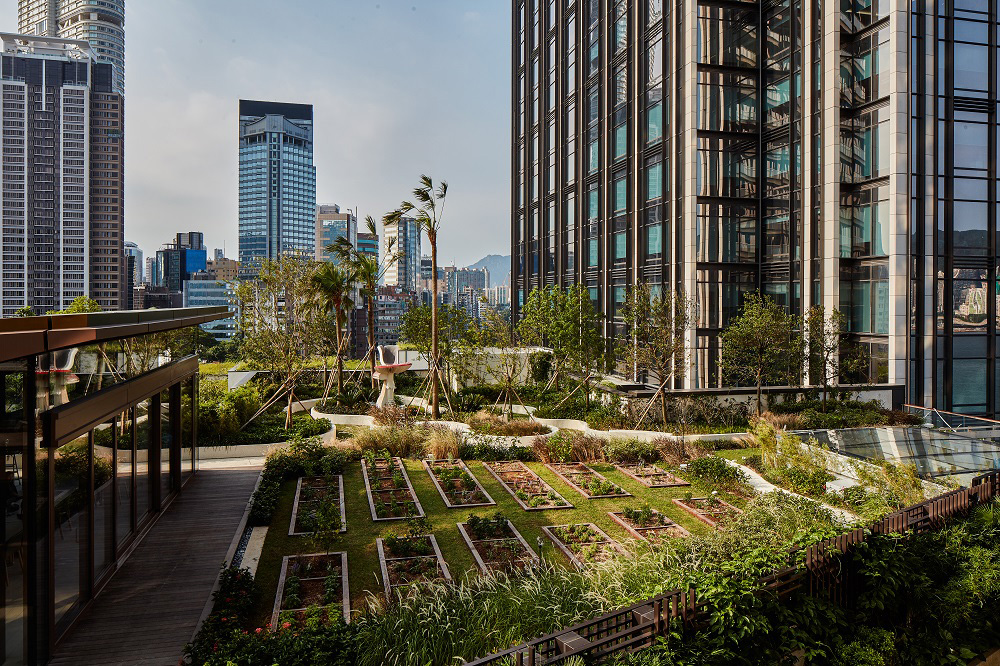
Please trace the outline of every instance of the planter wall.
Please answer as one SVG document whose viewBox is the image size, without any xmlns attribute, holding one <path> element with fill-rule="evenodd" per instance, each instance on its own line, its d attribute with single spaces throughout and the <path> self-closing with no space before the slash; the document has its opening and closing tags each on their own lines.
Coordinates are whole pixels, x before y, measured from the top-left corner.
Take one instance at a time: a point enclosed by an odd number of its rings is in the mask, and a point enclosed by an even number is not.
<svg viewBox="0 0 1000 666">
<path fill-rule="evenodd" d="M 315 418 L 320 418 L 328 420 L 335 425 L 343 425 L 369 427 L 375 426 L 375 421 L 373 417 L 366 415 L 338 414 L 329 414 L 320 412 L 314 407 L 310 413 Z"/>
<path fill-rule="evenodd" d="M 282 561 L 279 577 L 276 596 L 271 619 L 271 629 L 276 631 L 281 612 L 292 612 L 305 611 L 307 608 L 287 609 L 281 610 L 286 581 L 292 560 L 312 558 L 327 557 L 325 553 L 315 553 L 313 554 L 285 556 Z M 342 606 L 343 616 L 346 622 L 350 622 L 350 590 L 349 585 L 347 552 L 334 552 L 329 554 L 330 558 L 340 556 L 342 597 Z"/>
</svg>

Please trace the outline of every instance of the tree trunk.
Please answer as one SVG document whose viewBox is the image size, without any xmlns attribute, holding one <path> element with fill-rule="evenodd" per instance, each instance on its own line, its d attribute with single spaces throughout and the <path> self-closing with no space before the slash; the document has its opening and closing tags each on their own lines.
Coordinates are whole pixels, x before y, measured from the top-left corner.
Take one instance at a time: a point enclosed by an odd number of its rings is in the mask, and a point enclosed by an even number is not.
<svg viewBox="0 0 1000 666">
<path fill-rule="evenodd" d="M 368 336 L 369 350 L 368 354 L 370 359 L 371 377 L 372 388 L 375 388 L 376 384 L 375 373 L 376 375 L 375 342 L 375 286 L 371 290 L 371 294 L 368 298 Z"/>
<path fill-rule="evenodd" d="M 336 370 L 338 397 L 338 406 L 343 394 L 343 357 L 342 353 L 343 341 L 343 336 L 342 329 L 343 321 L 338 314 L 337 321 L 337 347 L 336 351 L 337 355 L 336 360 L 337 365 Z"/>
<path fill-rule="evenodd" d="M 428 239 L 431 243 L 432 275 L 431 332 L 431 371 L 432 375 L 431 406 L 431 415 L 434 420 L 440 419 L 439 398 L 439 377 L 438 356 L 437 295 L 438 289 L 437 266 L 437 248 L 436 235 Z"/>
<path fill-rule="evenodd" d="M 756 388 L 757 415 L 757 416 L 761 416 L 762 412 L 762 385 L 759 379 Z"/>
<path fill-rule="evenodd" d="M 289 390 L 286 417 L 285 429 L 288 430 L 292 427 L 292 408 L 294 397 L 294 387 Z"/>
<path fill-rule="evenodd" d="M 660 399 L 661 415 L 661 419 L 664 426 L 666 426 L 667 420 L 667 412 L 666 393 L 661 389 Z"/>
</svg>

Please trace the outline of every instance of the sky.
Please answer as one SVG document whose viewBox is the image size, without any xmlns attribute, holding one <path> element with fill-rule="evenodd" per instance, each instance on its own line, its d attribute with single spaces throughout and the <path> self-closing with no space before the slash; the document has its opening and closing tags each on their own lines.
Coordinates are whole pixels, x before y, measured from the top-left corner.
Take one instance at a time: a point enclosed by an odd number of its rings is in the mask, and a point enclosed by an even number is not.
<svg viewBox="0 0 1000 666">
<path fill-rule="evenodd" d="M 238 238 L 238 102 L 240 98 L 314 104 L 317 203 L 336 203 L 377 219 L 408 197 L 422 172 L 450 183 L 439 244 L 439 263 L 465 266 L 488 254 L 509 254 L 510 14 L 507 0 L 128 0 L 126 22 L 126 240 L 136 241 L 147 255 L 182 231 L 204 231 L 208 248 L 223 247 L 235 258 Z M 16 1 L 0 0 L 0 31 L 17 31 Z"/>
</svg>

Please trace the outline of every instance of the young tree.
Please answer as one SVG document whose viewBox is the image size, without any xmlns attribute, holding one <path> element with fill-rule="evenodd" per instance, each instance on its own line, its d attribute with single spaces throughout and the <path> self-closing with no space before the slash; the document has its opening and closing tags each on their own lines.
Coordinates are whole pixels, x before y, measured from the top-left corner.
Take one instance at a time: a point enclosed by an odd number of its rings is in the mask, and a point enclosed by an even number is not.
<svg viewBox="0 0 1000 666">
<path fill-rule="evenodd" d="M 822 305 L 816 305 L 809 309 L 804 318 L 804 329 L 807 335 L 806 348 L 810 384 L 822 386 L 822 411 L 826 413 L 828 388 L 838 382 L 841 368 L 841 355 L 844 340 L 847 334 L 847 320 L 845 315 L 835 308 L 828 317 Z"/>
<path fill-rule="evenodd" d="M 506 316 L 495 309 L 488 309 L 477 332 L 480 346 L 493 348 L 492 355 L 493 362 L 488 369 L 496 376 L 501 392 L 500 397 L 503 401 L 501 412 L 505 418 L 510 419 L 514 402 L 523 403 L 517 393 L 517 386 L 528 365 L 528 356 L 522 352 L 519 335 Z"/>
<path fill-rule="evenodd" d="M 287 394 L 286 428 L 291 428 L 291 408 L 294 402 L 294 387 L 309 358 L 317 349 L 316 329 L 324 315 L 316 306 L 311 279 L 316 264 L 292 257 L 263 261 L 258 278 L 241 282 L 235 289 L 235 301 L 237 305 L 237 323 L 242 336 L 242 347 L 245 357 L 262 369 L 268 370 L 281 385 L 269 404 Z"/>
<path fill-rule="evenodd" d="M 797 334 L 798 324 L 797 319 L 768 297 L 755 292 L 747 295 L 739 314 L 733 318 L 721 335 L 722 349 L 719 367 L 727 381 L 735 383 L 747 382 L 756 387 L 757 415 L 763 412 L 762 385 L 782 381 L 791 383 L 801 376 L 802 356 L 801 337 Z"/>
<path fill-rule="evenodd" d="M 332 315 L 335 327 L 337 400 L 339 405 L 343 390 L 343 356 L 347 338 L 346 319 L 354 306 L 353 295 L 357 278 L 350 268 L 324 262 L 319 265 L 309 277 L 316 306 L 326 315 Z"/>
<path fill-rule="evenodd" d="M 431 324 L 432 347 L 430 361 L 432 419 L 440 419 L 438 386 L 440 382 L 440 360 L 438 354 L 437 295 L 438 291 L 437 268 L 437 249 L 438 237 L 448 189 L 447 181 L 442 181 L 435 187 L 434 181 L 426 175 L 421 175 L 419 184 L 412 192 L 417 204 L 404 200 L 397 209 L 384 217 L 384 222 L 397 223 L 402 218 L 412 214 L 418 225 L 425 233 L 431 248 L 432 275 Z"/>
<path fill-rule="evenodd" d="M 682 380 L 686 374 L 687 362 L 685 335 L 693 324 L 693 311 L 690 301 L 683 291 L 655 291 L 647 284 L 639 284 L 629 289 L 622 312 L 627 336 L 622 345 L 622 358 L 629 366 L 629 370 L 637 374 L 643 372 L 656 377 L 659 384 L 657 393 L 660 398 L 662 423 L 667 423 L 667 399 L 665 389 L 671 379 Z"/>
<path fill-rule="evenodd" d="M 71 303 L 68 308 L 61 310 L 51 310 L 46 313 L 50 315 L 55 314 L 70 314 L 93 313 L 101 312 L 102 308 L 97 301 L 87 296 L 77 296 Z"/>
<path fill-rule="evenodd" d="M 357 281 L 361 285 L 360 294 L 366 301 L 368 328 L 367 334 L 369 347 L 367 352 L 370 364 L 372 386 L 376 386 L 375 371 L 376 364 L 375 343 L 375 301 L 378 286 L 391 264 L 399 258 L 399 253 L 394 251 L 395 239 L 387 239 L 386 252 L 381 261 L 376 257 L 360 252 L 357 247 L 353 246 L 347 237 L 339 237 L 336 243 L 327 247 L 327 251 L 332 252 L 343 262 L 347 264 L 356 275 Z M 366 220 L 367 231 L 373 235 L 377 235 L 376 221 L 369 215 Z"/>
<path fill-rule="evenodd" d="M 464 357 L 469 351 L 472 344 L 475 325 L 472 319 L 464 309 L 448 305 L 442 305 L 439 309 L 437 321 L 438 325 L 438 353 L 446 384 L 450 392 L 452 384 L 452 374 L 456 367 L 461 365 Z M 400 340 L 414 346 L 418 352 L 430 359 L 433 342 L 432 314 L 430 306 L 419 306 L 411 308 L 404 313 L 399 331 Z"/>
</svg>

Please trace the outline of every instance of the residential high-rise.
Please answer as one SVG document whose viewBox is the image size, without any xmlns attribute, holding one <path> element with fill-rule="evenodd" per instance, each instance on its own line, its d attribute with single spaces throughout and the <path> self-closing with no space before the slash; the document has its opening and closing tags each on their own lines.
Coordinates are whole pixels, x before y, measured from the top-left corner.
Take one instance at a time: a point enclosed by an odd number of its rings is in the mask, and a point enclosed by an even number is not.
<svg viewBox="0 0 1000 666">
<path fill-rule="evenodd" d="M 963 412 L 996 414 L 1000 405 L 1000 358 L 997 333 L 997 133 L 996 18 L 986 5 L 970 3 L 749 3 L 720 0 L 581 0 L 557 3 L 515 0 L 513 6 L 512 305 L 515 313 L 531 288 L 549 284 L 584 284 L 605 318 L 608 337 L 621 330 L 618 314 L 629 285 L 641 282 L 684 290 L 697 305 L 696 326 L 687 336 L 691 364 L 681 385 L 692 388 L 718 386 L 719 333 L 738 310 L 745 294 L 758 289 L 798 315 L 816 303 L 845 312 L 854 340 L 871 359 L 864 380 L 906 385 L 910 402 Z"/>
<path fill-rule="evenodd" d="M 374 257 L 377 261 L 379 258 L 379 239 L 378 235 L 360 231 L 357 235 L 357 248 L 359 252 Z"/>
<path fill-rule="evenodd" d="M 9 316 L 25 305 L 38 313 L 67 307 L 77 296 L 89 295 L 106 310 L 116 310 L 128 305 L 121 295 L 126 286 L 123 265 L 123 100 L 112 88 L 112 66 L 98 61 L 89 44 L 79 40 L 0 34 L 3 51 L 0 55 L 0 109 L 3 121 L 2 156 L 0 164 L 2 212 L 3 316 Z"/>
<path fill-rule="evenodd" d="M 83 40 L 88 41 L 96 53 L 99 62 L 109 63 L 114 67 L 113 82 L 113 92 L 124 96 L 125 82 L 125 0 L 18 0 L 18 30 L 22 34 Z"/>
<path fill-rule="evenodd" d="M 398 286 L 406 291 L 412 292 L 417 289 L 417 281 L 420 275 L 421 241 L 421 229 L 414 218 L 402 217 L 397 221 L 384 224 L 386 247 L 391 243 L 395 259 L 390 262 L 386 272 L 384 281 L 386 285 Z"/>
<path fill-rule="evenodd" d="M 313 109 L 311 105 L 244 100 L 239 101 L 239 255 L 241 278 L 256 276 L 262 259 L 277 259 L 284 256 L 314 257 L 315 253 L 316 197 L 316 175 L 313 163 Z"/>
<path fill-rule="evenodd" d="M 353 248 L 358 246 L 358 236 L 357 219 L 354 213 L 350 211 L 342 213 L 339 205 L 334 204 L 330 205 L 319 205 L 316 210 L 315 235 L 315 258 L 319 261 L 337 261 L 336 256 L 326 248 L 334 244 L 342 237 L 347 238 Z"/>
<path fill-rule="evenodd" d="M 124 268 L 125 284 L 124 289 L 121 293 L 122 301 L 122 305 L 121 309 L 134 309 L 132 298 L 136 287 L 143 284 L 143 274 L 144 268 L 142 251 L 136 243 L 128 241 L 124 242 Z"/>
<path fill-rule="evenodd" d="M 217 280 L 224 282 L 233 282 L 237 280 L 238 276 L 239 263 L 235 260 L 224 257 L 220 257 L 216 253 L 216 259 L 207 259 L 206 266 L 206 271 Z"/>
</svg>

